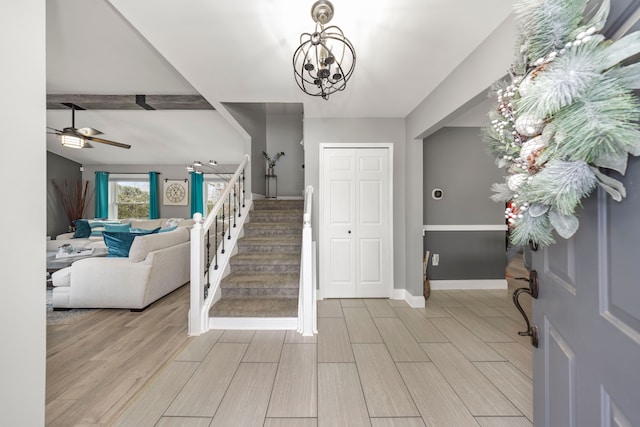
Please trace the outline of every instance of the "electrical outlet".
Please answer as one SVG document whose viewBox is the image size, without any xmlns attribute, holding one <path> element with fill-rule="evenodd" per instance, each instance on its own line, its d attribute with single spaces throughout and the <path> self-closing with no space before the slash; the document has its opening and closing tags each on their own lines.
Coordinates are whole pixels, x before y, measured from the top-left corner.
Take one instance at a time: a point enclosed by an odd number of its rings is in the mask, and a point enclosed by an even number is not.
<svg viewBox="0 0 640 427">
<path fill-rule="evenodd" d="M 439 254 L 433 254 L 432 259 L 432 265 L 434 266 L 438 266 L 439 264 Z"/>
</svg>

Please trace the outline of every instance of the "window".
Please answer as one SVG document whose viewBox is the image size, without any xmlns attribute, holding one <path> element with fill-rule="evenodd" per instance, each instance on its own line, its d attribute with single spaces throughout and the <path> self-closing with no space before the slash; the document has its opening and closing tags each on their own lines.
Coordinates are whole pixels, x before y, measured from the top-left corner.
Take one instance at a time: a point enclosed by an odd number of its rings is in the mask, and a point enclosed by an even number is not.
<svg viewBox="0 0 640 427">
<path fill-rule="evenodd" d="M 113 174 L 109 176 L 109 218 L 117 219 L 128 218 L 149 218 L 150 188 L 148 175 L 144 174 L 121 175 Z"/>
<path fill-rule="evenodd" d="M 217 202 L 225 187 L 227 183 L 221 179 L 207 179 L 204 183 L 204 192 L 205 208 L 204 216 L 206 217 L 213 208 Z"/>
</svg>

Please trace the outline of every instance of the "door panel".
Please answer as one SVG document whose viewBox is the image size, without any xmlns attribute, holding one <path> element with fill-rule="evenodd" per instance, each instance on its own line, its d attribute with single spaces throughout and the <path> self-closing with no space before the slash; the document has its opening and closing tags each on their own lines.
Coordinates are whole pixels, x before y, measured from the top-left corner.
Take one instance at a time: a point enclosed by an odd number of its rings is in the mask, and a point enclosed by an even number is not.
<svg viewBox="0 0 640 427">
<path fill-rule="evenodd" d="M 360 282 L 361 286 L 374 285 L 381 285 L 382 281 L 382 262 L 383 264 L 381 243 L 380 239 L 360 239 L 360 248 L 359 252 L 360 258 L 359 266 L 360 278 Z"/>
<path fill-rule="evenodd" d="M 575 409 L 576 405 L 575 396 L 576 379 L 575 374 L 575 356 L 569 345 L 549 321 L 545 319 L 545 365 L 547 367 L 545 381 L 547 416 L 547 426 L 562 426 L 571 427 L 575 426 Z"/>
</svg>

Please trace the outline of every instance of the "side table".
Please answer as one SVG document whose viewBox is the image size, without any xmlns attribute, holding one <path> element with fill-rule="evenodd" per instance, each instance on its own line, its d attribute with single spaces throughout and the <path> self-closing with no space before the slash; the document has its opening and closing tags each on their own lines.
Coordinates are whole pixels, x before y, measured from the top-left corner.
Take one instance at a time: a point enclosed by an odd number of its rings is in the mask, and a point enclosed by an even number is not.
<svg viewBox="0 0 640 427">
<path fill-rule="evenodd" d="M 266 198 L 277 198 L 277 175 L 265 175 L 266 187 Z M 275 189 L 274 196 L 271 196 L 270 185 L 271 180 L 272 178 L 275 182 Z"/>
</svg>

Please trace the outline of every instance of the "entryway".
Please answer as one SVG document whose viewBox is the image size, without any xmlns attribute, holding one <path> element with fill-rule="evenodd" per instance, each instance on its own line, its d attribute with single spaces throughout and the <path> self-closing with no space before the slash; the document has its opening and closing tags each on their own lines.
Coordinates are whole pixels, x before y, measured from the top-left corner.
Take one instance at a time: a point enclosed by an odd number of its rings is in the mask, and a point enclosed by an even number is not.
<svg viewBox="0 0 640 427">
<path fill-rule="evenodd" d="M 362 298 L 391 297 L 393 290 L 393 260 L 392 169 L 393 159 L 392 144 L 320 144 L 320 220 L 319 239 L 320 291 L 323 298 Z"/>
</svg>

